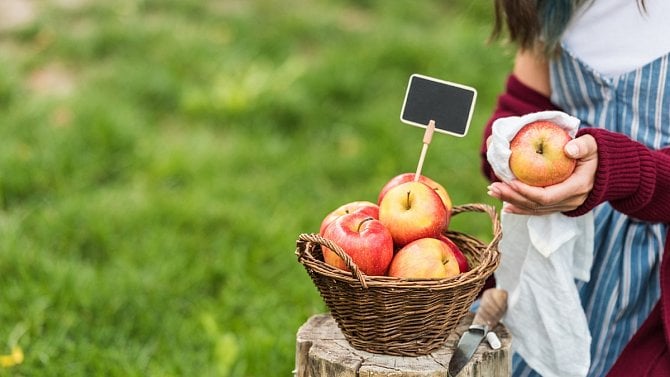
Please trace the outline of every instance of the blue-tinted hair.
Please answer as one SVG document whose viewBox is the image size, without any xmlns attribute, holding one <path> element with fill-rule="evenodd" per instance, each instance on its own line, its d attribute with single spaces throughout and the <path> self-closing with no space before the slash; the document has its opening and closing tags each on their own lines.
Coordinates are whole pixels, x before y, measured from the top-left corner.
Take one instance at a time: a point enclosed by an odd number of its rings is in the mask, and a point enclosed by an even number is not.
<svg viewBox="0 0 670 377">
<path fill-rule="evenodd" d="M 540 34 L 539 36 L 548 51 L 554 51 L 560 42 L 560 39 L 570 20 L 575 10 L 579 8 L 586 0 L 537 0 L 537 10 L 540 28 L 539 30 Z"/>
</svg>

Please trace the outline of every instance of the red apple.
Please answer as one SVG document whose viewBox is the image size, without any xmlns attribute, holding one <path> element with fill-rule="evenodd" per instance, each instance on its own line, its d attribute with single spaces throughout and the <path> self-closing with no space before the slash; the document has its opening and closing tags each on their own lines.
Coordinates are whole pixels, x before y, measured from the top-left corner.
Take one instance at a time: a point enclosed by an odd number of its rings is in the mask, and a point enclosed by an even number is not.
<svg viewBox="0 0 670 377">
<path fill-rule="evenodd" d="M 354 202 L 347 203 L 340 206 L 325 216 L 321 223 L 320 228 L 319 234 L 322 235 L 327 225 L 329 224 L 339 217 L 345 214 L 361 211 L 378 220 L 379 214 L 379 209 L 378 205 L 369 201 L 352 201 Z"/>
<path fill-rule="evenodd" d="M 451 199 L 445 187 L 427 176 L 420 175 L 419 181 L 425 183 L 436 191 L 440 196 L 445 206 L 450 213 L 453 207 Z M 383 186 L 379 194 L 377 203 L 379 204 L 388 190 L 402 183 L 414 181 L 415 173 L 403 173 L 394 177 Z"/>
<path fill-rule="evenodd" d="M 510 142 L 511 155 L 509 161 L 509 165 L 512 172 L 520 181 L 533 186 L 544 187 L 560 183 L 569 177 L 575 169 L 576 161 L 565 154 L 564 149 L 565 144 L 572 139 L 568 132 L 555 123 L 548 121 L 536 121 L 523 126 Z"/>
<path fill-rule="evenodd" d="M 379 207 L 379 219 L 383 225 L 387 227 L 392 236 L 396 246 L 401 247 L 419 238 L 436 237 L 444 230 L 448 221 L 449 213 L 438 194 L 429 186 L 421 182 L 411 182 L 400 184 L 390 189 L 381 200 Z"/>
<path fill-rule="evenodd" d="M 454 276 L 460 273 L 459 264 L 454 254 L 454 250 L 448 243 L 436 238 L 423 238 L 414 241 L 408 244 L 399 250 L 394 257 L 388 269 L 388 276 L 408 278 L 446 278 Z"/>
<path fill-rule="evenodd" d="M 454 256 L 458 263 L 460 272 L 466 272 L 470 270 L 469 265 L 467 259 L 463 253 L 457 245 L 450 239 L 445 235 L 441 234 L 438 239 L 448 244 L 453 252 Z"/>
<path fill-rule="evenodd" d="M 394 246 L 392 237 L 388 229 L 378 220 L 362 212 L 355 212 L 340 216 L 324 229 L 323 237 L 332 241 L 346 252 L 363 273 L 372 276 L 381 276 L 385 274 L 394 254 Z M 323 246 L 323 254 L 325 263 L 344 270 L 348 270 L 344 261 L 333 251 Z"/>
</svg>

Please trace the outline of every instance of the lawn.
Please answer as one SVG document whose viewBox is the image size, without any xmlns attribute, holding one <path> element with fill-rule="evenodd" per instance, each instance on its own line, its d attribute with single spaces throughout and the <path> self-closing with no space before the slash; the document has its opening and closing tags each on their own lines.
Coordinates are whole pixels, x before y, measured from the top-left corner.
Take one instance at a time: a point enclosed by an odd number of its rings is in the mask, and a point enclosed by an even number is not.
<svg viewBox="0 0 670 377">
<path fill-rule="evenodd" d="M 309 316 L 327 310 L 294 253 L 297 235 L 316 231 L 325 213 L 352 200 L 376 200 L 378 191 L 391 176 L 416 169 L 424 130 L 400 123 L 399 115 L 409 75 L 419 73 L 475 87 L 479 93 L 470 131 L 465 138 L 435 135 L 422 172 L 446 186 L 454 203 L 496 203 L 487 197 L 478 157 L 481 131 L 511 66 L 511 51 L 500 43 L 488 44 L 492 4 L 462 0 L 443 1 L 263 0 L 10 0 L 0 6 L 0 356 L 21 349 L 24 359 L 0 368 L 0 376 L 291 376 L 296 330 Z M 486 240 L 491 234 L 490 221 L 483 215 L 469 214 L 456 217 L 453 227 Z"/>
</svg>

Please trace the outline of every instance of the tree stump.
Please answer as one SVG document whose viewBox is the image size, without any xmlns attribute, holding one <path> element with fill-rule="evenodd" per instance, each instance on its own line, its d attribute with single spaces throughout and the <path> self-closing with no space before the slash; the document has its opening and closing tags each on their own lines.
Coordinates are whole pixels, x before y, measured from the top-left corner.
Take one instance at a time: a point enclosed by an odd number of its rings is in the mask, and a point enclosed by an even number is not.
<svg viewBox="0 0 670 377">
<path fill-rule="evenodd" d="M 465 316 L 447 340 L 442 348 L 428 355 L 415 357 L 404 357 L 375 354 L 353 348 L 347 341 L 330 314 L 319 314 L 312 317 L 298 329 L 296 344 L 296 360 L 294 377 L 448 377 L 448 365 L 461 333 L 466 331 L 473 318 L 472 314 Z M 485 340 L 479 346 L 476 352 L 466 367 L 459 373 L 458 377 L 508 377 L 511 373 L 511 336 L 503 325 L 498 325 L 494 330 L 500 339 L 502 347 L 494 351 Z"/>
</svg>

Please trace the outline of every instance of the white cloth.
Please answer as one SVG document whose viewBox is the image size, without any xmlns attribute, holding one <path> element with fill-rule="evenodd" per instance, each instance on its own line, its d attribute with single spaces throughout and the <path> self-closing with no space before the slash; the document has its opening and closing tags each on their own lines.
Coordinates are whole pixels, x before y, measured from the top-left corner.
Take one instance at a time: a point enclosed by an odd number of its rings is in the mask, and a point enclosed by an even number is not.
<svg viewBox="0 0 670 377">
<path fill-rule="evenodd" d="M 545 377 L 573 377 L 587 376 L 590 364 L 590 348 L 591 338 L 586 317 L 582 307 L 574 279 L 588 281 L 593 258 L 594 225 L 592 213 L 574 218 L 558 213 L 541 216 L 528 216 L 503 213 L 501 217 L 502 227 L 502 238 L 500 243 L 501 263 L 495 274 L 497 286 L 508 291 L 508 310 L 502 321 L 513 335 L 513 349 L 520 354 L 529 366 Z M 545 111 L 517 117 L 500 118 L 493 123 L 493 136 L 489 145 L 487 158 L 497 175 L 505 181 L 515 178 L 509 168 L 509 141 L 523 125 L 539 119 L 551 120 L 564 127 L 574 136 L 579 125 L 579 120 L 564 113 L 555 111 Z"/>
</svg>

